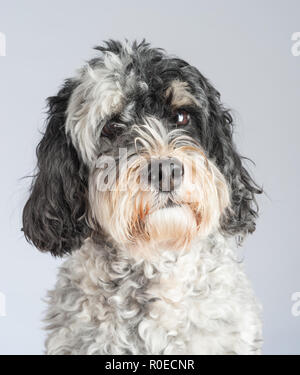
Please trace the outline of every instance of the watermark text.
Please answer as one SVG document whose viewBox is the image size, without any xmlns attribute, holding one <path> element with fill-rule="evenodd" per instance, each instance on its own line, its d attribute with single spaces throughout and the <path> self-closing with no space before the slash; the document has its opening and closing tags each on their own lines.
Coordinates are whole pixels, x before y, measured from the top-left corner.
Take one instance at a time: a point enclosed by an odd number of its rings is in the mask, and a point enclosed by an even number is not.
<svg viewBox="0 0 300 375">
<path fill-rule="evenodd" d="M 6 297 L 4 293 L 0 292 L 0 317 L 2 317 L 6 316 Z"/>
<path fill-rule="evenodd" d="M 291 48 L 291 52 L 293 56 L 298 57 L 300 56 L 300 32 L 294 32 L 291 37 L 291 40 L 294 42 Z"/>
<path fill-rule="evenodd" d="M 4 33 L 0 32 L 0 56 L 4 57 L 5 55 L 6 57 L 6 35 Z"/>
<path fill-rule="evenodd" d="M 299 317 L 300 315 L 300 292 L 294 292 L 291 297 L 291 300 L 294 302 L 292 306 L 291 312 L 294 317 Z"/>
</svg>

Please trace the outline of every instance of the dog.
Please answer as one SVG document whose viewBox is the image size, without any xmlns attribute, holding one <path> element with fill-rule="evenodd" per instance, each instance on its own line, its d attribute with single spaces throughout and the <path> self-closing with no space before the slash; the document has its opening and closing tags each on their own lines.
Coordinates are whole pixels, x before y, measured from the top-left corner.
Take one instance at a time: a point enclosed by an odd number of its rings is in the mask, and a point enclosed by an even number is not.
<svg viewBox="0 0 300 375">
<path fill-rule="evenodd" d="M 239 259 L 237 249 L 247 234 L 254 232 L 258 211 L 256 195 L 263 192 L 246 169 L 233 141 L 233 117 L 221 102 L 220 94 L 198 70 L 183 60 L 167 54 L 163 49 L 151 47 L 146 41 L 122 42 L 110 40 L 95 48 L 98 55 L 84 65 L 73 78 L 66 80 L 56 96 L 48 97 L 48 114 L 45 132 L 37 148 L 37 171 L 33 179 L 29 198 L 23 210 L 23 229 L 26 239 L 40 250 L 58 257 L 67 256 L 59 272 L 55 288 L 47 294 L 48 307 L 45 320 L 48 332 L 45 354 L 259 354 L 262 346 L 261 310 Z"/>
</svg>

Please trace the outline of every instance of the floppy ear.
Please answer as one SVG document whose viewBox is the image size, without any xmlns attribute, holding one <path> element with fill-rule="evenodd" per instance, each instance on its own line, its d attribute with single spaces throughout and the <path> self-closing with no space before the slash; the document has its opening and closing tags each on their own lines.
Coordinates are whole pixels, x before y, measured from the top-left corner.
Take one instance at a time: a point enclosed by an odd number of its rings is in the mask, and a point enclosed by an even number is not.
<svg viewBox="0 0 300 375">
<path fill-rule="evenodd" d="M 226 178 L 230 188 L 231 198 L 231 208 L 222 219 L 221 226 L 223 230 L 230 234 L 238 234 L 243 235 L 254 232 L 256 219 L 258 215 L 258 206 L 256 200 L 256 194 L 261 194 L 263 191 L 254 181 L 243 164 L 243 160 L 248 159 L 239 155 L 233 142 L 232 135 L 233 121 L 230 112 L 224 108 L 220 102 L 220 94 L 208 83 L 209 90 L 210 94 L 209 99 L 209 104 L 210 108 L 209 112 L 208 127 L 212 129 L 213 134 L 210 144 L 210 151 L 211 157 L 214 157 L 220 170 Z"/>
<path fill-rule="evenodd" d="M 87 172 L 86 168 L 79 159 L 77 153 L 65 133 L 65 114 L 70 96 L 76 84 L 73 80 L 67 80 L 62 88 L 56 96 L 48 98 L 48 112 L 47 127 L 42 139 L 37 148 L 37 172 L 32 183 L 29 198 L 23 210 L 23 229 L 26 239 L 42 251 L 49 251 L 56 256 L 61 256 L 80 246 L 84 238 L 88 237 L 89 231 L 85 218 L 86 212 Z"/>
</svg>

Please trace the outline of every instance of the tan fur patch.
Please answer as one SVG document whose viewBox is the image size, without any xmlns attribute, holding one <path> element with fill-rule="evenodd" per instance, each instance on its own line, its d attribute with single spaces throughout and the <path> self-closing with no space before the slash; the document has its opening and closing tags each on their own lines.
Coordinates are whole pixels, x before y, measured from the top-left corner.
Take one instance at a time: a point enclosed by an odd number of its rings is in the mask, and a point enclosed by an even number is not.
<svg viewBox="0 0 300 375">
<path fill-rule="evenodd" d="M 166 94 L 166 96 L 172 95 L 172 101 L 171 103 L 172 107 L 177 108 L 183 107 L 189 105 L 195 105 L 199 106 L 199 103 L 197 99 L 189 92 L 188 85 L 187 83 L 182 81 L 176 80 L 174 80 L 171 84 L 171 86 L 167 89 Z"/>
</svg>

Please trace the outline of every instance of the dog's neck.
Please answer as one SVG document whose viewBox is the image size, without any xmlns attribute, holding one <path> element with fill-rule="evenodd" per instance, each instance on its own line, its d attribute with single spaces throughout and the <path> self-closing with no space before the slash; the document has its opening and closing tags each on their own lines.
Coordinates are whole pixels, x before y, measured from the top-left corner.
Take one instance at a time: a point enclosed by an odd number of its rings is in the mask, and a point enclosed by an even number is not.
<svg viewBox="0 0 300 375">
<path fill-rule="evenodd" d="M 212 256 L 216 257 L 226 255 L 237 257 L 236 244 L 234 237 L 225 236 L 218 231 L 216 231 L 206 238 L 195 238 L 189 246 L 174 250 L 159 244 L 147 243 L 141 243 L 132 247 L 120 246 L 111 239 L 107 239 L 105 242 L 96 240 L 96 238 L 92 238 L 87 239 L 83 247 L 90 247 L 103 256 L 107 257 L 110 263 L 121 264 L 134 270 L 142 267 L 147 277 L 151 279 L 158 273 L 166 273 L 173 272 L 179 265 L 188 264 L 196 264 L 201 262 L 200 258 L 204 258 L 208 256 Z"/>
</svg>

